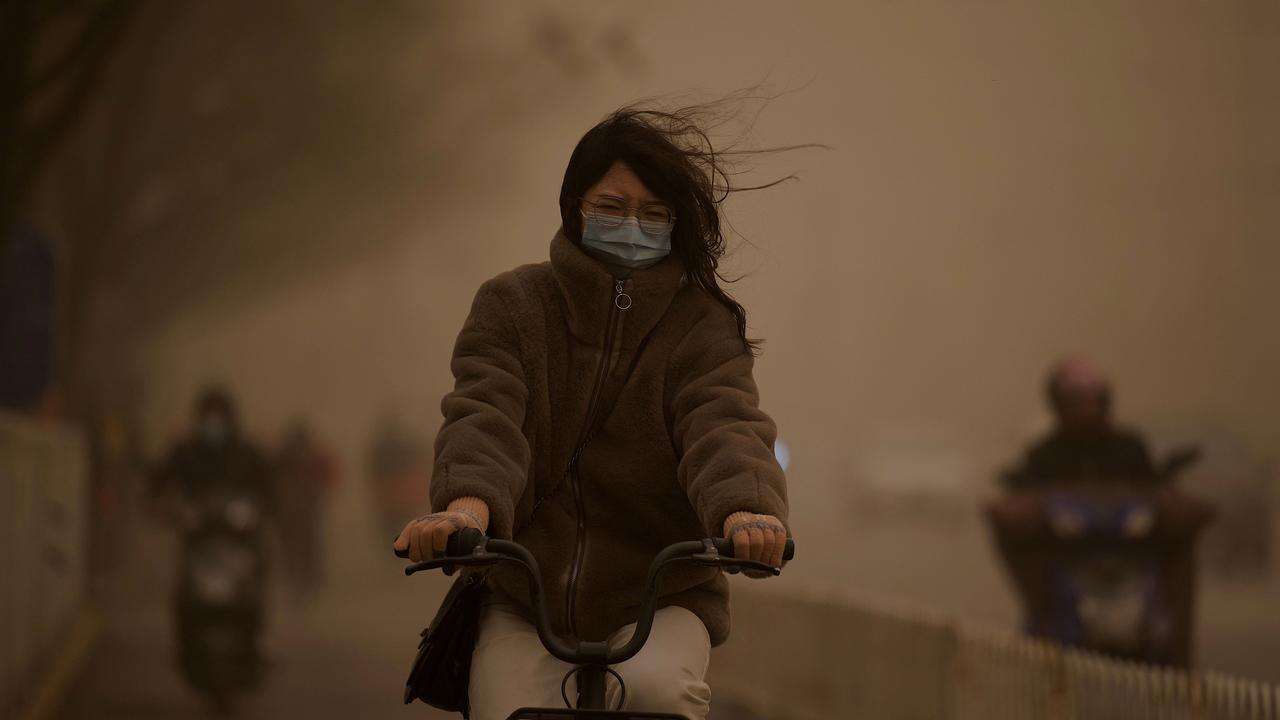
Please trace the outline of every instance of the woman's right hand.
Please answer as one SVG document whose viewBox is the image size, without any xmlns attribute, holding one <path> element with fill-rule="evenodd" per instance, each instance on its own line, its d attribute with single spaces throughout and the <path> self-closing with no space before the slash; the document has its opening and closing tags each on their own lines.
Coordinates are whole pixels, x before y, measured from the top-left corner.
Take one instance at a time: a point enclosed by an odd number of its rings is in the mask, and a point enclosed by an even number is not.
<svg viewBox="0 0 1280 720">
<path fill-rule="evenodd" d="M 454 500 L 443 512 L 429 514 L 409 522 L 392 545 L 398 553 L 408 552 L 408 558 L 414 562 L 422 562 L 444 554 L 449 536 L 461 529 L 470 527 L 484 532 L 488 527 L 489 509 L 484 501 L 474 497 L 467 497 Z"/>
</svg>

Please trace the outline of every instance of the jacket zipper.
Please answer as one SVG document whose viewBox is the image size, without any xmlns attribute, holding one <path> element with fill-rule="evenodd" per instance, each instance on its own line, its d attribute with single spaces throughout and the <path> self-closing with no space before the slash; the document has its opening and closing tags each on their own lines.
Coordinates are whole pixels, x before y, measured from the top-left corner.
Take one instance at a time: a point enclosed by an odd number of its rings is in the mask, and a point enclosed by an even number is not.
<svg viewBox="0 0 1280 720">
<path fill-rule="evenodd" d="M 608 376 L 618 324 L 617 319 L 621 312 L 631 307 L 632 299 L 624 290 L 624 281 L 616 279 L 607 324 L 603 350 L 588 404 L 586 420 L 574 452 L 570 459 L 566 472 L 573 491 L 577 518 L 575 550 L 567 584 L 565 608 L 565 626 L 574 637 L 578 635 L 576 624 L 576 591 L 586 548 L 586 516 L 582 485 L 578 469 L 578 465 L 583 451 L 590 438 L 599 408 L 600 396 Z"/>
</svg>

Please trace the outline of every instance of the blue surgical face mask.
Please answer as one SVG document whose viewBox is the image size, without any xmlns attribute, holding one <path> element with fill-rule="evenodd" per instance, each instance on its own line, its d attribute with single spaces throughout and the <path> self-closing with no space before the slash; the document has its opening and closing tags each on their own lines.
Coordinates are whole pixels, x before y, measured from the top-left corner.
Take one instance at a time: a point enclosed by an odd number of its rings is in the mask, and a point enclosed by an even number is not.
<svg viewBox="0 0 1280 720">
<path fill-rule="evenodd" d="M 621 225 L 614 227 L 605 226 L 586 217 L 582 237 L 582 245 L 602 256 L 608 261 L 627 268 L 640 269 L 652 266 L 671 253 L 671 229 L 664 226 L 660 233 L 650 234 L 641 229 L 641 223 L 634 217 L 626 217 Z"/>
</svg>

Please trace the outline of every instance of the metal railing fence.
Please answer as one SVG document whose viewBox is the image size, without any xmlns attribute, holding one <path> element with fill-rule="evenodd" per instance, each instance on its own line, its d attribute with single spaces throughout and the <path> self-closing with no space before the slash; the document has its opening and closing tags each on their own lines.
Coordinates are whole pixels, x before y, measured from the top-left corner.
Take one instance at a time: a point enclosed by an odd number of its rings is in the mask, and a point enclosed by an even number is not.
<svg viewBox="0 0 1280 720">
<path fill-rule="evenodd" d="M 941 614 L 905 610 L 842 595 L 801 596 L 745 591 L 733 596 L 734 635 L 712 663 L 712 685 L 717 695 L 772 720 L 1020 720 L 1046 718 L 1052 720 L 1170 719 L 1177 720 L 1280 720 L 1280 686 L 1209 672 L 1182 671 L 1121 661 L 983 627 L 972 626 Z"/>
</svg>

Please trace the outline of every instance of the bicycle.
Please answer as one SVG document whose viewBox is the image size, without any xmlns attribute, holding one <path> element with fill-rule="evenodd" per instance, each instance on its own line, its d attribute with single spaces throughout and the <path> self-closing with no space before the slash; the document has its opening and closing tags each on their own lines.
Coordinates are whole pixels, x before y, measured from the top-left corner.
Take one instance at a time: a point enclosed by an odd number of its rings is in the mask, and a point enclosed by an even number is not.
<svg viewBox="0 0 1280 720">
<path fill-rule="evenodd" d="M 445 556 L 405 567 L 406 576 L 425 570 L 442 569 L 449 575 L 457 568 L 493 565 L 500 562 L 512 562 L 523 567 L 529 575 L 536 632 L 545 649 L 553 656 L 574 666 L 561 681 L 561 695 L 566 708 L 521 708 L 514 711 L 506 720 L 687 720 L 681 716 L 663 713 L 610 710 L 606 707 L 606 679 L 612 675 L 620 686 L 619 708 L 625 703 L 626 686 L 622 676 L 610 667 L 632 658 L 643 648 L 652 630 L 659 577 L 664 569 L 676 563 L 688 562 L 721 569 L 732 574 L 747 570 L 778 576 L 779 568 L 760 562 L 733 558 L 733 540 L 726 538 L 711 538 L 672 544 L 656 555 L 648 570 L 645 591 L 634 633 L 625 645 L 613 649 L 603 641 L 579 641 L 571 643 L 555 635 L 550 628 L 539 569 L 535 558 L 519 543 L 489 538 L 476 529 L 464 529 L 450 536 Z M 576 675 L 578 679 L 577 708 L 571 706 L 566 689 L 569 679 Z M 787 539 L 783 560 L 791 560 L 794 555 L 794 541 Z"/>
</svg>

